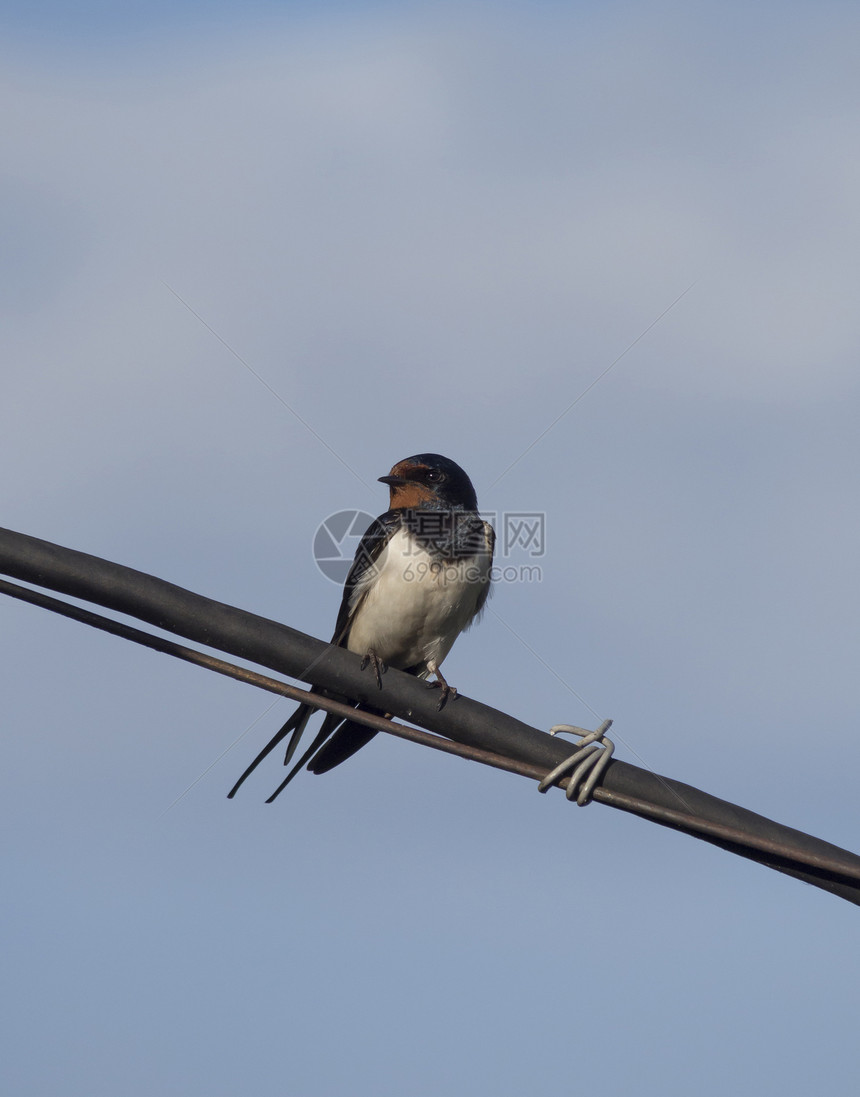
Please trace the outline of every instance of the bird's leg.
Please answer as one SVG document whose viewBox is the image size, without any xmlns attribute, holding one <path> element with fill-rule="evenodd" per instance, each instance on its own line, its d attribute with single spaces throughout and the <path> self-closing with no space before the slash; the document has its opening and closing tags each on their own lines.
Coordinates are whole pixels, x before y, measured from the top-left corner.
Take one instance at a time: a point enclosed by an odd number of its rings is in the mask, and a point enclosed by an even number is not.
<svg viewBox="0 0 860 1097">
<path fill-rule="evenodd" d="M 387 669 L 386 665 L 377 655 L 372 649 L 365 654 L 361 664 L 360 670 L 364 670 L 368 665 L 372 665 L 376 678 L 378 688 L 382 690 L 382 684 L 381 675 L 385 673 Z"/>
<path fill-rule="evenodd" d="M 440 700 L 437 706 L 437 711 L 441 710 L 445 705 L 449 697 L 455 697 L 457 694 L 457 689 L 449 685 L 439 670 L 435 663 L 431 661 L 427 664 L 429 672 L 435 675 L 435 680 L 428 683 L 428 688 L 439 688 L 441 692 Z"/>
</svg>

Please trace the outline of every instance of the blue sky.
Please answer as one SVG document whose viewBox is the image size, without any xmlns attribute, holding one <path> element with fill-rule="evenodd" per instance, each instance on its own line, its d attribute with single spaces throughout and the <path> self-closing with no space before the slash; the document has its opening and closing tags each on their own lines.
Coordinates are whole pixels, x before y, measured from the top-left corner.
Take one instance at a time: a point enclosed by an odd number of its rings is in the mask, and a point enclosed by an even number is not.
<svg viewBox="0 0 860 1097">
<path fill-rule="evenodd" d="M 485 510 L 546 513 L 540 582 L 500 582 L 482 623 L 459 641 L 444 667 L 452 684 L 539 727 L 614 718 L 619 755 L 849 848 L 860 849 L 855 802 L 858 512 L 858 16 L 850 5 L 671 6 L 227 5 L 31 6 L 4 10 L 0 299 L 4 376 L 0 421 L 6 526 L 130 565 L 327 638 L 340 596 L 312 561 L 313 535 L 326 516 L 348 507 L 379 513 L 387 498 L 376 478 L 412 452 L 442 451 L 468 469 Z M 273 807 L 262 802 L 281 777 L 272 764 L 228 803 L 225 792 L 288 710 L 258 693 L 22 605 L 2 604 L 4 910 L 3 1089 L 20 1094 L 85 1094 L 522 1095 L 540 1080 L 618 1095 L 847 1090 L 858 1015 L 857 920 L 849 904 L 712 848 L 598 806 L 581 811 L 521 780 L 380 738 L 333 774 L 297 781 Z"/>
</svg>

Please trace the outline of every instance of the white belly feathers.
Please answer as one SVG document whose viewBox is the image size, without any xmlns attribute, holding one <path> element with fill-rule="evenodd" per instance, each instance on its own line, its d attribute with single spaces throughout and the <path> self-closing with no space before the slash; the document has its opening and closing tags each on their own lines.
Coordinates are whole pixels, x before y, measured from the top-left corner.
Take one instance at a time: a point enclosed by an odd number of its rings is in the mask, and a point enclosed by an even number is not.
<svg viewBox="0 0 860 1097">
<path fill-rule="evenodd" d="M 436 561 L 408 530 L 402 528 L 393 535 L 376 562 L 353 592 L 352 604 L 358 607 L 349 632 L 347 648 L 362 656 L 372 651 L 388 665 L 401 670 L 423 664 L 425 677 L 427 662 L 438 666 L 448 653 L 460 632 L 469 625 L 475 615 L 477 603 L 489 579 L 491 560 L 489 551 L 447 564 Z"/>
</svg>

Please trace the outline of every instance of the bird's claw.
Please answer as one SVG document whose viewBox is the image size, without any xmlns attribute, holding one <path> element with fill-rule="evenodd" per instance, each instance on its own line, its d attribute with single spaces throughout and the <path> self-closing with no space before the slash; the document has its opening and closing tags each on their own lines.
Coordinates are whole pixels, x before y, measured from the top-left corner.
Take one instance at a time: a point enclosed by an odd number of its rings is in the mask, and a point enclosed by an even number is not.
<svg viewBox="0 0 860 1097">
<path fill-rule="evenodd" d="M 428 688 L 437 688 L 441 690 L 441 694 L 437 708 L 439 712 L 445 705 L 450 697 L 456 697 L 458 691 L 455 687 L 451 687 L 438 673 L 435 680 L 427 683 Z"/>
<path fill-rule="evenodd" d="M 360 669 L 365 670 L 368 665 L 372 665 L 375 675 L 378 688 L 382 690 L 382 680 L 381 676 L 387 671 L 387 666 L 373 651 L 369 651 L 365 655 L 361 662 Z"/>
</svg>

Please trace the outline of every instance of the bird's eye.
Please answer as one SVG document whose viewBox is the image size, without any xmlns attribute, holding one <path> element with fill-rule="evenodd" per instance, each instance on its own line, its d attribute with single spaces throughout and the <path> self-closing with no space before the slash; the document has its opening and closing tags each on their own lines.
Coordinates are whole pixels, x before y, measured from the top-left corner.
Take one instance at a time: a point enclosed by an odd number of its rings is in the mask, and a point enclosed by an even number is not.
<svg viewBox="0 0 860 1097">
<path fill-rule="evenodd" d="M 427 472 L 426 478 L 430 483 L 441 483 L 445 478 L 445 474 L 440 470 L 436 469 L 432 469 Z"/>
</svg>

